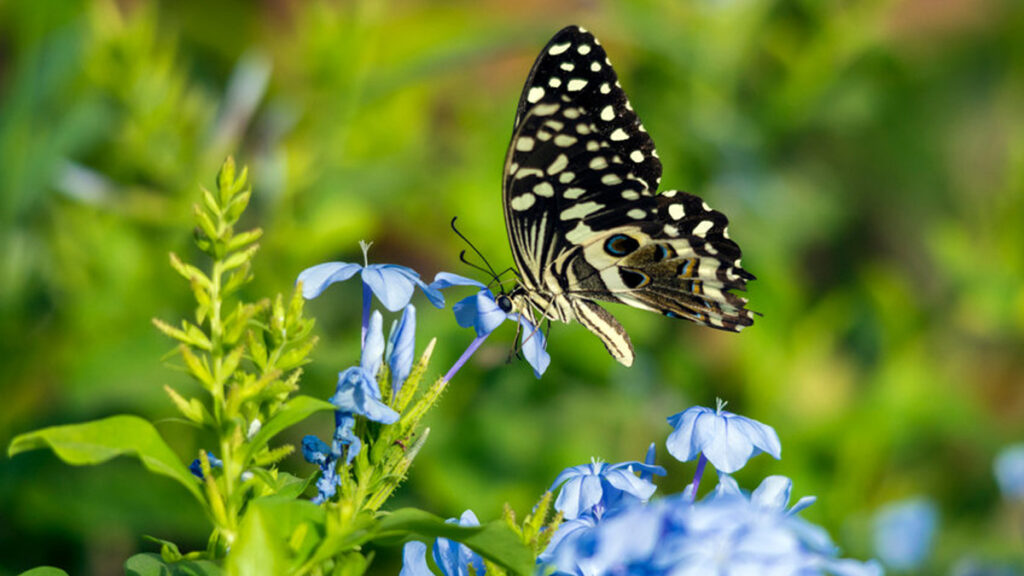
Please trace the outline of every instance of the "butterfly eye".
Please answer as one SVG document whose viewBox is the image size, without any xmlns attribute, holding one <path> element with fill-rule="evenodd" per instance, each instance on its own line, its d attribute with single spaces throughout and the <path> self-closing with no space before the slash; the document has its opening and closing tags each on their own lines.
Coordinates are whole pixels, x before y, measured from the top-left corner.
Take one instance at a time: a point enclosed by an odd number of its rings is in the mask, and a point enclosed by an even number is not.
<svg viewBox="0 0 1024 576">
<path fill-rule="evenodd" d="M 624 234 L 615 234 L 606 240 L 604 248 L 607 253 L 614 256 L 625 256 L 635 251 L 639 246 L 638 241 Z"/>
<path fill-rule="evenodd" d="M 498 306 L 503 312 L 507 313 L 511 312 L 513 307 L 511 300 L 508 296 L 504 295 L 499 295 L 496 301 Z"/>
</svg>

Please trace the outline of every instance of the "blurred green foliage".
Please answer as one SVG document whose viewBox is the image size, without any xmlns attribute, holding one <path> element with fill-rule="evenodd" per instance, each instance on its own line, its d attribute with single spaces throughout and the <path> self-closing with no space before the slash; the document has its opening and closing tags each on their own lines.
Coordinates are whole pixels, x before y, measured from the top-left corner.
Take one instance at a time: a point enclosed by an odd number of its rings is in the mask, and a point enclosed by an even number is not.
<svg viewBox="0 0 1024 576">
<path fill-rule="evenodd" d="M 648 442 L 658 441 L 672 477 L 684 477 L 663 451 L 669 414 L 722 397 L 737 411 L 775 426 L 784 446 L 782 462 L 757 458 L 738 480 L 777 473 L 794 478 L 796 495 L 816 494 L 820 501 L 804 515 L 827 526 L 849 556 L 870 557 L 870 516 L 882 503 L 913 495 L 930 495 L 940 504 L 942 527 L 930 572 L 967 558 L 1019 559 L 1024 537 L 995 488 L 990 460 L 1001 445 L 1024 438 L 1024 8 L 1017 0 L 729 0 L 364 2 L 39 1 L 0 4 L 0 443 L 25 430 L 131 411 L 152 418 L 186 461 L 209 440 L 174 422 L 162 385 L 195 386 L 160 362 L 171 345 L 148 321 L 189 315 L 189 294 L 167 264 L 167 252 L 190 253 L 190 206 L 229 152 L 250 166 L 255 190 L 250 215 L 266 231 L 252 294 L 287 291 L 302 268 L 328 260 L 359 260 L 358 239 L 374 240 L 373 260 L 411 265 L 427 277 L 442 269 L 471 274 L 456 258 L 463 246 L 446 228 L 452 216 L 497 266 L 511 262 L 501 221 L 500 176 L 517 97 L 533 58 L 552 33 L 570 22 L 585 25 L 603 41 L 664 162 L 666 186 L 697 192 L 732 218 L 731 234 L 745 250 L 745 266 L 760 277 L 750 288 L 751 306 L 765 315 L 741 335 L 723 334 L 634 310 L 614 309 L 638 347 L 638 365 L 625 370 L 579 325 L 552 328 L 552 367 L 539 382 L 521 362 L 505 365 L 513 333 L 493 337 L 455 381 L 431 418 L 432 434 L 396 501 L 452 517 L 472 507 L 483 520 L 497 517 L 505 500 L 523 513 L 562 468 L 598 457 L 611 461 L 641 458 Z M 48 562 L 76 573 L 114 573 L 131 552 L 148 549 L 142 533 L 178 541 L 184 550 L 204 547 L 205 522 L 186 494 L 125 460 L 94 469 L 70 469 L 42 452 L 0 462 L 0 575 Z M 357 360 L 358 287 L 340 286 L 309 305 L 323 340 L 302 383 L 304 393 L 326 398 L 341 370 Z M 421 307 L 420 340 L 439 337 L 434 367 L 443 371 L 472 339 L 444 312 Z M 395 567 L 398 549 L 383 549 L 377 568 Z M 284 466 L 306 475 L 312 468 L 293 455 Z M 294 432 L 327 434 L 332 424 L 326 415 L 317 429 Z"/>
</svg>

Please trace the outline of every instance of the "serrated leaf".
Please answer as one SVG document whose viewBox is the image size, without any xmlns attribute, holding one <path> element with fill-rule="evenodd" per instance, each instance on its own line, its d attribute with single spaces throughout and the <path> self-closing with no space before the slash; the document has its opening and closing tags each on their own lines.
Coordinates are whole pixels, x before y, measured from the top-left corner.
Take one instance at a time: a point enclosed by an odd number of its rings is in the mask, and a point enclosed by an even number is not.
<svg viewBox="0 0 1024 576">
<path fill-rule="evenodd" d="M 215 223 L 211 220 L 209 215 L 197 205 L 194 208 L 194 214 L 198 227 L 206 237 L 212 241 L 219 239 L 219 232 Z"/>
<path fill-rule="evenodd" d="M 100 464 L 118 456 L 133 456 L 139 459 L 146 468 L 155 473 L 172 478 L 182 485 L 201 503 L 205 502 L 194 477 L 165 442 L 150 422 L 136 416 L 122 415 L 85 423 L 51 427 L 17 436 L 11 443 L 8 450 L 9 456 L 36 449 L 49 448 L 61 459 L 70 465 L 91 465 Z"/>
<path fill-rule="evenodd" d="M 251 197 L 251 189 L 248 189 L 241 191 L 232 198 L 226 209 L 226 218 L 232 222 L 237 221 L 248 205 Z"/>
<path fill-rule="evenodd" d="M 233 270 L 251 261 L 254 256 L 259 249 L 259 244 L 255 244 L 243 250 L 232 254 L 224 261 L 222 265 L 225 272 Z"/>
<path fill-rule="evenodd" d="M 238 250 L 256 241 L 263 236 L 263 229 L 258 228 L 240 233 L 231 238 L 227 245 L 227 249 L 230 251 Z"/>
<path fill-rule="evenodd" d="M 202 407 L 202 404 L 195 399 L 187 400 L 171 387 L 165 385 L 164 390 L 171 398 L 176 407 L 186 419 L 197 424 L 203 424 L 204 419 Z"/>
<path fill-rule="evenodd" d="M 210 372 L 205 360 L 196 356 L 188 346 L 181 346 L 180 351 L 183 359 L 190 373 L 198 380 L 202 383 L 207 390 L 211 389 L 215 384 L 215 380 L 213 376 Z"/>
<path fill-rule="evenodd" d="M 157 318 L 152 318 L 152 322 L 156 328 L 166 335 L 174 339 L 184 343 L 189 343 L 189 338 L 184 331 L 168 324 Z"/>
</svg>

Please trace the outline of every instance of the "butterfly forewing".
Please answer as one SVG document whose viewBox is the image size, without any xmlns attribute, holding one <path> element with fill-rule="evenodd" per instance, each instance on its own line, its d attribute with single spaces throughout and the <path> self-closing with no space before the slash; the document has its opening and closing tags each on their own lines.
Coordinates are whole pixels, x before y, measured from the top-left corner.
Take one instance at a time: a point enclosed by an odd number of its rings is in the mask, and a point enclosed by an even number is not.
<svg viewBox="0 0 1024 576">
<path fill-rule="evenodd" d="M 739 266 L 740 249 L 726 234 L 727 219 L 696 196 L 673 190 L 656 196 L 662 169 L 652 140 L 631 107 L 603 48 L 592 35 L 578 27 L 569 27 L 557 33 L 537 58 L 522 92 L 506 161 L 503 190 L 506 224 L 523 291 L 544 316 L 564 321 L 576 318 L 599 336 L 619 362 L 632 363 L 632 347 L 626 334 L 611 315 L 595 304 L 593 300 L 619 302 L 726 330 L 737 331 L 752 322 L 752 313 L 745 309 L 746 300 L 728 291 L 743 289 L 752 276 Z"/>
</svg>

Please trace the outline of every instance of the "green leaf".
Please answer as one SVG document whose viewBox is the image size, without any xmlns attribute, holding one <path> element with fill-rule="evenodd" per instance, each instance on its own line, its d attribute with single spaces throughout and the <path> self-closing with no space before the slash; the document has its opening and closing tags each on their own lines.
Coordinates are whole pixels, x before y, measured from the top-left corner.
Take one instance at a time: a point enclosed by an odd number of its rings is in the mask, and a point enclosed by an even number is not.
<svg viewBox="0 0 1024 576">
<path fill-rule="evenodd" d="M 285 574 L 293 572 L 293 568 L 312 552 L 314 544 L 322 537 L 322 530 L 310 529 L 324 526 L 324 509 L 308 501 L 274 497 L 254 499 L 250 504 L 240 524 L 239 533 L 226 560 L 226 567 L 229 574 Z M 299 538 L 294 538 L 295 534 L 299 534 Z"/>
<path fill-rule="evenodd" d="M 125 561 L 125 576 L 222 576 L 225 572 L 220 566 L 213 562 L 206 560 L 186 560 L 170 563 L 164 561 L 158 554 L 150 553 L 143 553 L 132 556 Z"/>
<path fill-rule="evenodd" d="M 151 423 L 137 416 L 122 415 L 85 423 L 51 427 L 17 436 L 9 446 L 8 455 L 12 457 L 22 452 L 49 447 L 60 458 L 70 465 L 93 465 L 102 463 L 121 455 L 136 456 L 149 471 L 175 479 L 205 505 L 205 501 L 194 477 L 165 442 Z"/>
<path fill-rule="evenodd" d="M 372 535 L 372 540 L 406 539 L 411 535 L 417 535 L 428 539 L 443 537 L 464 543 L 485 558 L 518 574 L 532 574 L 535 568 L 535 558 L 503 520 L 496 520 L 478 527 L 464 527 L 447 523 L 439 517 L 421 510 L 410 508 L 403 508 L 390 513 L 382 517 Z"/>
<path fill-rule="evenodd" d="M 248 463 L 253 453 L 260 450 L 275 436 L 283 430 L 305 419 L 316 412 L 334 410 L 334 406 L 328 402 L 304 395 L 300 395 L 293 398 L 262 426 L 259 432 L 247 443 L 242 461 Z"/>
<path fill-rule="evenodd" d="M 39 567 L 33 568 L 21 573 L 20 576 L 69 576 L 66 572 L 58 568 L 47 566 L 43 566 Z"/>
</svg>

